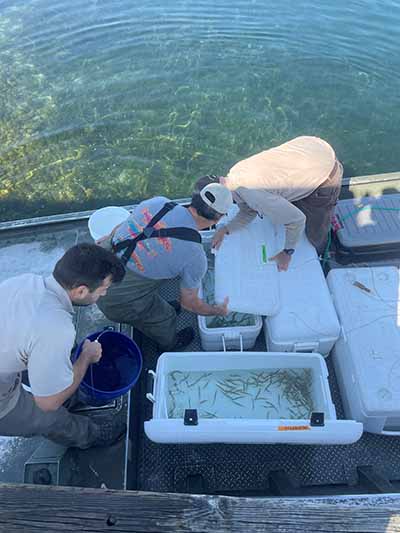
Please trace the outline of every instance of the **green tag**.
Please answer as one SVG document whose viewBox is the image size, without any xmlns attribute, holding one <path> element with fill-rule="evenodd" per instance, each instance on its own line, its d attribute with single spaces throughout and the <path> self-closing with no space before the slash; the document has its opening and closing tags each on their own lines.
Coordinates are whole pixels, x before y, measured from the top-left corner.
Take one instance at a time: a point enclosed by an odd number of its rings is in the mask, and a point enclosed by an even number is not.
<svg viewBox="0 0 400 533">
<path fill-rule="evenodd" d="M 262 261 L 265 265 L 267 262 L 267 255 L 266 246 L 264 243 L 261 247 L 262 253 Z"/>
</svg>

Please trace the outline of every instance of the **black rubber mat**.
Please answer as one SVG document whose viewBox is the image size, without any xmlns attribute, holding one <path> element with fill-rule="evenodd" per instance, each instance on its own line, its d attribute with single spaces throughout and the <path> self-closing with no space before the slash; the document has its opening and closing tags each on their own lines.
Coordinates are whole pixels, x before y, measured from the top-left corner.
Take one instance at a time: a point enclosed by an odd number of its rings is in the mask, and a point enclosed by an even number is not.
<svg viewBox="0 0 400 533">
<path fill-rule="evenodd" d="M 135 476 L 131 476 L 132 488 L 148 491 L 186 492 L 251 494 L 256 493 L 269 494 L 269 477 L 272 472 L 284 471 L 294 486 L 301 487 L 317 487 L 341 484 L 356 485 L 358 480 L 357 467 L 372 465 L 378 473 L 390 480 L 400 480 L 400 439 L 365 433 L 357 443 L 350 445 L 227 445 L 223 444 L 205 445 L 169 445 L 152 443 L 145 435 L 143 429 L 144 421 L 151 418 L 152 404 L 145 398 L 147 369 L 156 369 L 158 354 L 153 343 L 143 338 L 144 370 L 139 387 L 135 391 L 131 412 L 135 420 L 134 427 L 138 433 L 135 437 Z M 338 418 L 343 418 L 343 412 L 333 367 L 329 357 L 326 361 L 329 369 L 329 383 Z M 195 315 L 182 312 L 178 320 L 179 327 L 198 326 Z M 164 296 L 168 299 L 176 298 L 177 286 L 167 285 L 164 289 Z M 196 338 L 186 351 L 201 351 L 200 341 L 196 327 Z M 257 340 L 254 350 L 265 351 L 265 345 L 262 332 Z"/>
</svg>

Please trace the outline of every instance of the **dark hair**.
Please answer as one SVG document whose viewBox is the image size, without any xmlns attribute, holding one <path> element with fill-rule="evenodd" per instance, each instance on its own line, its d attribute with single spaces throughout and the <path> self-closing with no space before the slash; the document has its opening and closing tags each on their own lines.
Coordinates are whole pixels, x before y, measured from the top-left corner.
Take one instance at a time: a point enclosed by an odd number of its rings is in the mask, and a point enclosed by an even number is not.
<svg viewBox="0 0 400 533">
<path fill-rule="evenodd" d="M 53 271 L 53 275 L 57 282 L 66 290 L 70 290 L 81 285 L 86 285 L 91 293 L 102 285 L 105 278 L 111 275 L 113 282 L 118 282 L 122 280 L 125 274 L 125 269 L 120 260 L 114 254 L 95 244 L 83 243 L 74 246 L 67 250 L 58 262 L 57 262 Z"/>
<path fill-rule="evenodd" d="M 200 178 L 196 181 L 193 192 L 190 206 L 196 209 L 197 213 L 208 220 L 217 220 L 221 218 L 222 214 L 218 212 L 206 204 L 203 200 L 200 195 L 200 191 L 206 186 L 212 183 L 219 183 L 219 178 L 214 175 L 208 175 Z"/>
</svg>

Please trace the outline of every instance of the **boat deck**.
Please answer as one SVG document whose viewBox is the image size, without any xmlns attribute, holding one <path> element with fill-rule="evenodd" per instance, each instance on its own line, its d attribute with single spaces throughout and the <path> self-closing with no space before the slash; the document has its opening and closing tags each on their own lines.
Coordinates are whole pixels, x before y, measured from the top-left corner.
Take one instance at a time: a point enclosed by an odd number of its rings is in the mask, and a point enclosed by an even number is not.
<svg viewBox="0 0 400 533">
<path fill-rule="evenodd" d="M 142 349 L 144 364 L 141 378 L 131 393 L 103 410 L 93 409 L 90 416 L 111 416 L 123 410 L 129 422 L 129 430 L 126 440 L 107 450 L 71 450 L 56 457 L 60 475 L 60 484 L 82 487 L 101 487 L 147 491 L 259 496 L 352 494 L 386 492 L 397 492 L 400 488 L 400 438 L 365 433 L 358 442 L 347 446 L 273 445 L 161 445 L 149 441 L 143 431 L 143 422 L 151 416 L 151 404 L 145 397 L 148 385 L 147 370 L 155 368 L 159 354 L 152 342 L 125 325 L 115 326 L 133 337 Z M 66 217 L 52 217 L 38 225 L 35 221 L 23 224 L 0 224 L 0 280 L 25 272 L 50 274 L 55 262 L 65 250 L 74 244 L 90 240 L 85 215 Z M 33 464 L 39 454 L 30 459 L 33 452 L 43 444 L 43 439 L 0 438 L 0 482 L 24 482 L 24 463 Z M 77 309 L 76 322 L 78 342 L 88 334 L 110 324 L 96 306 Z M 333 367 L 328 356 L 329 382 L 338 417 L 344 417 Z M 177 282 L 168 282 L 162 287 L 163 294 L 168 299 L 176 299 L 178 288 Z M 179 327 L 190 325 L 197 327 L 196 316 L 183 311 L 178 319 Z M 186 351 L 202 351 L 198 334 Z M 265 351 L 264 337 L 261 333 L 254 350 Z M 379 263 L 400 265 L 400 260 L 392 258 Z M 391 192 L 398 192 L 397 185 L 390 188 Z M 57 456 L 57 450 L 47 451 Z"/>
</svg>

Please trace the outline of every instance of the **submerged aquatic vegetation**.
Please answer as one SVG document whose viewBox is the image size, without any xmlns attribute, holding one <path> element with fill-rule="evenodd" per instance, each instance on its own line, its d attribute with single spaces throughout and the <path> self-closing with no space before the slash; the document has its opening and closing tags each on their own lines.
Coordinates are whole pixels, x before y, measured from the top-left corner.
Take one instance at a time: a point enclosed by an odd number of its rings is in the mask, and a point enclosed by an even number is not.
<svg viewBox="0 0 400 533">
<path fill-rule="evenodd" d="M 389 172 L 397 167 L 396 151 L 388 139 L 396 121 L 387 122 L 384 136 L 381 129 L 382 116 L 391 117 L 397 108 L 397 92 L 388 88 L 378 73 L 368 75 L 356 66 L 331 58 L 327 69 L 325 57 L 304 63 L 304 68 L 294 68 L 298 61 L 297 54 L 289 47 L 279 45 L 275 51 L 274 34 L 264 41 L 257 27 L 249 40 L 247 28 L 232 42 L 228 39 L 223 47 L 218 46 L 218 19 L 192 17 L 188 1 L 182 4 L 189 26 L 175 28 L 168 8 L 159 3 L 150 13 L 140 2 L 124 2 L 115 21 L 110 25 L 106 3 L 90 2 L 82 6 L 74 2 L 60 6 L 47 2 L 3 2 L 0 17 L 0 88 L 2 99 L 0 118 L 0 219 L 6 219 L 98 207 L 107 204 L 126 204 L 162 193 L 170 198 L 189 196 L 195 178 L 210 172 L 224 174 L 239 160 L 304 133 L 328 139 L 353 171 L 368 174 L 374 171 Z M 341 128 L 342 114 L 336 110 L 346 111 L 351 128 Z M 237 29 L 246 22 L 246 14 L 236 18 Z M 266 24 L 263 15 L 257 10 L 260 29 Z M 49 23 L 45 32 L 40 32 L 43 19 Z M 149 32 L 142 33 L 144 15 Z M 226 19 L 237 9 L 229 7 Z M 299 49 L 300 58 L 308 54 Z"/>
<path fill-rule="evenodd" d="M 189 197 L 194 180 L 210 171 L 223 174 L 239 159 L 264 148 L 266 144 L 286 140 L 288 126 L 262 79 L 241 80 L 249 86 L 246 97 L 230 83 L 231 73 L 221 70 L 221 79 L 214 77 L 214 66 L 201 64 L 214 46 L 206 40 L 201 46 L 205 55 L 196 47 L 180 47 L 181 41 L 159 31 L 152 33 L 150 39 L 135 43 L 135 54 L 127 47 L 123 35 L 108 50 L 109 60 L 104 61 L 105 43 L 97 54 L 97 44 L 111 35 L 102 26 L 85 51 L 76 40 L 71 42 L 64 36 L 70 34 L 70 18 L 50 18 L 60 36 L 55 44 L 51 39 L 36 42 L 47 5 L 37 6 L 29 2 L 3 9 L 0 18 L 0 53 L 2 57 L 0 84 L 2 107 L 0 118 L 0 184 L 1 220 L 91 208 L 113 203 L 126 204 L 160 194 L 172 197 Z M 140 7 L 124 6 L 135 14 L 130 19 L 142 25 Z M 84 11 L 77 27 L 86 28 L 88 12 Z"/>
<path fill-rule="evenodd" d="M 235 418 L 258 419 L 308 419 L 315 408 L 312 395 L 312 370 L 307 368 L 289 369 L 282 369 L 272 370 L 248 370 L 201 372 L 187 372 L 175 371 L 169 374 L 167 378 L 168 391 L 167 404 L 168 418 L 183 418 L 185 409 L 190 408 L 198 409 L 199 418 Z"/>
</svg>

